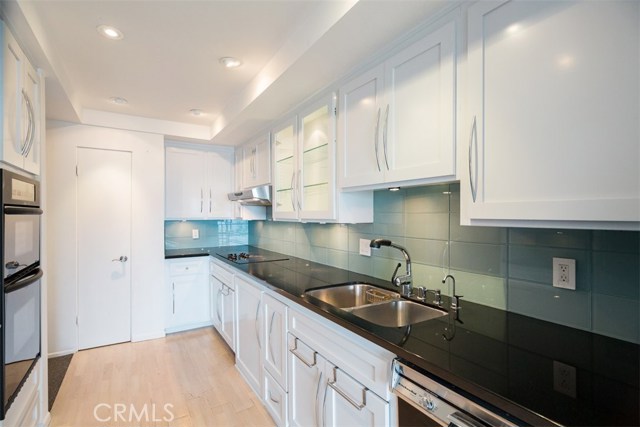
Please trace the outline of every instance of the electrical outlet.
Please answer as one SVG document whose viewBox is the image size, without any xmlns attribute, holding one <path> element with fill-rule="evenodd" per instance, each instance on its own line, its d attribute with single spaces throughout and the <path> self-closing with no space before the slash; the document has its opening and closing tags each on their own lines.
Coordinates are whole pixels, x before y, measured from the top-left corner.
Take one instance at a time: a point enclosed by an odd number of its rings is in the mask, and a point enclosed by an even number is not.
<svg viewBox="0 0 640 427">
<path fill-rule="evenodd" d="M 370 240 L 364 239 L 360 239 L 359 242 L 359 251 L 360 255 L 369 256 L 371 256 L 371 253 Z"/>
<path fill-rule="evenodd" d="M 557 361 L 553 361 L 553 376 L 554 390 L 558 392 L 566 395 L 575 399 L 576 397 L 576 368 L 572 366 Z"/>
<path fill-rule="evenodd" d="M 553 286 L 555 287 L 574 290 L 576 289 L 576 262 L 574 259 L 558 258 L 553 257 Z"/>
<path fill-rule="evenodd" d="M 192 229 L 192 239 L 199 239 L 199 230 L 197 229 Z"/>
</svg>

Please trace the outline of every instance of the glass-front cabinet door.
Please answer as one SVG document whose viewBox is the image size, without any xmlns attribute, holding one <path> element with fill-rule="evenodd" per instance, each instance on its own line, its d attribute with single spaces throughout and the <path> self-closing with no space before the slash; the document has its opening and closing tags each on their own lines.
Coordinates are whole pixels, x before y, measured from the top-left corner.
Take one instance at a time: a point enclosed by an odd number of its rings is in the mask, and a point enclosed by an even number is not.
<svg viewBox="0 0 640 427">
<path fill-rule="evenodd" d="M 318 102 L 309 105 L 292 118 L 282 123 L 273 129 L 273 143 L 272 150 L 274 154 L 274 189 L 275 195 L 272 211 L 274 220 L 331 221 L 336 219 L 335 206 L 335 135 L 336 123 L 335 96 L 332 92 L 331 96 L 324 97 Z"/>
<path fill-rule="evenodd" d="M 300 166 L 299 181 L 300 219 L 325 219 L 329 220 L 335 218 L 334 206 L 335 194 L 335 154 L 335 100 L 333 95 L 329 98 L 325 98 L 320 102 L 310 106 L 299 115 Z"/>
<path fill-rule="evenodd" d="M 273 130 L 273 150 L 274 156 L 273 181 L 274 201 L 272 207 L 273 219 L 297 219 L 300 201 L 296 196 L 296 182 L 298 177 L 297 156 L 297 139 L 296 117 L 284 122 Z"/>
</svg>

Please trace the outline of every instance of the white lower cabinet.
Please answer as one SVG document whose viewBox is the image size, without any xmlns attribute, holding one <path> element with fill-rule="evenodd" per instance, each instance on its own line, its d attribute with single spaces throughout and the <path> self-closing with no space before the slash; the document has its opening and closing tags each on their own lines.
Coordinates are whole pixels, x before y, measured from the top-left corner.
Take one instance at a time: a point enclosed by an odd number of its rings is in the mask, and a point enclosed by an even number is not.
<svg viewBox="0 0 640 427">
<path fill-rule="evenodd" d="M 269 373 L 268 371 L 264 371 L 264 393 L 263 400 L 268 411 L 277 425 L 282 427 L 287 425 L 287 393 Z"/>
<path fill-rule="evenodd" d="M 264 292 L 262 298 L 263 303 L 264 335 L 264 346 L 263 351 L 264 359 L 264 368 L 281 387 L 286 391 L 287 389 L 287 341 L 286 337 L 287 331 L 287 306 Z"/>
<path fill-rule="evenodd" d="M 235 287 L 233 281 L 233 274 L 223 267 L 212 261 L 210 263 L 210 276 L 209 280 L 210 284 L 213 324 L 222 337 L 232 350 L 235 351 Z"/>
<path fill-rule="evenodd" d="M 293 335 L 289 335 L 289 366 L 290 370 L 289 383 L 289 425 L 293 427 L 305 427 L 314 426 L 319 427 L 323 425 L 321 418 L 322 408 L 322 390 L 326 382 L 324 373 L 325 359 L 310 347 Z"/>
<path fill-rule="evenodd" d="M 289 350 L 290 372 L 289 395 L 289 418 L 291 426 L 390 426 L 390 404 L 373 393 L 363 385 L 328 360 L 312 348 L 293 335 L 289 334 Z"/>
<path fill-rule="evenodd" d="M 261 395 L 263 374 L 262 367 L 262 350 L 264 341 L 261 320 L 262 290 L 258 287 L 238 276 L 235 276 L 236 294 L 236 321 L 237 329 L 236 366 L 243 375 L 250 386 L 257 395 Z"/>
<path fill-rule="evenodd" d="M 207 270 L 208 266 L 206 258 L 189 258 L 187 259 L 174 259 L 166 260 L 165 266 L 166 276 L 166 283 L 168 287 L 168 294 L 165 330 L 170 333 L 204 326 L 211 324 L 211 317 L 210 292 L 207 279 Z"/>
<path fill-rule="evenodd" d="M 327 385 L 323 399 L 323 425 L 330 426 L 390 426 L 389 404 L 338 368 L 327 361 L 325 368 Z"/>
</svg>

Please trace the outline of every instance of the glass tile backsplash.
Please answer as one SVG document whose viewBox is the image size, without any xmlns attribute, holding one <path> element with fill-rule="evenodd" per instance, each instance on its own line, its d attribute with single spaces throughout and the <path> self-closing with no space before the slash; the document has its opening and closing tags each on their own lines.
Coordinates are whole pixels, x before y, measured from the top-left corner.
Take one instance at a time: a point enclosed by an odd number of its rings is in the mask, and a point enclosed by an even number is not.
<svg viewBox="0 0 640 427">
<path fill-rule="evenodd" d="M 247 234 L 249 244 L 317 262 L 382 278 L 390 278 L 397 263 L 403 261 L 399 251 L 385 247 L 372 251 L 372 257 L 359 256 L 359 240 L 383 237 L 405 246 L 412 256 L 414 285 L 440 289 L 443 276 L 450 273 L 456 277 L 457 293 L 474 302 L 640 344 L 640 232 L 539 229 L 459 226 L 459 184 L 448 185 L 408 188 L 396 192 L 376 191 L 374 197 L 374 224 L 308 224 L 266 221 L 210 221 L 214 225 L 200 226 L 201 240 L 195 247 L 204 246 L 204 239 L 221 244 L 246 244 Z M 552 257 L 572 258 L 576 260 L 576 291 L 552 287 Z M 191 223 L 209 223 L 209 221 L 166 223 L 165 232 L 167 241 L 177 245 L 198 242 L 191 239 Z"/>
<path fill-rule="evenodd" d="M 165 249 L 182 249 L 242 245 L 248 244 L 248 222 L 237 220 L 191 220 L 187 221 L 165 221 Z M 199 237 L 196 239 L 193 238 L 193 230 L 197 230 Z"/>
</svg>

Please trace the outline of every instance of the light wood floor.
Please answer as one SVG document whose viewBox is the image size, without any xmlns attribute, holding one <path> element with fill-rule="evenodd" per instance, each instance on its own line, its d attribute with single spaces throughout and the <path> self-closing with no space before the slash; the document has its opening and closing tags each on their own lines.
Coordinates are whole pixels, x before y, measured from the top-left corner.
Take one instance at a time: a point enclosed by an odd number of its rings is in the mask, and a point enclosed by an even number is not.
<svg viewBox="0 0 640 427">
<path fill-rule="evenodd" d="M 171 335 L 162 339 L 116 345 L 81 351 L 74 355 L 51 412 L 51 427 L 90 426 L 160 426 L 183 427 L 236 426 L 274 426 L 274 422 L 235 368 L 233 354 L 212 327 Z"/>
</svg>

